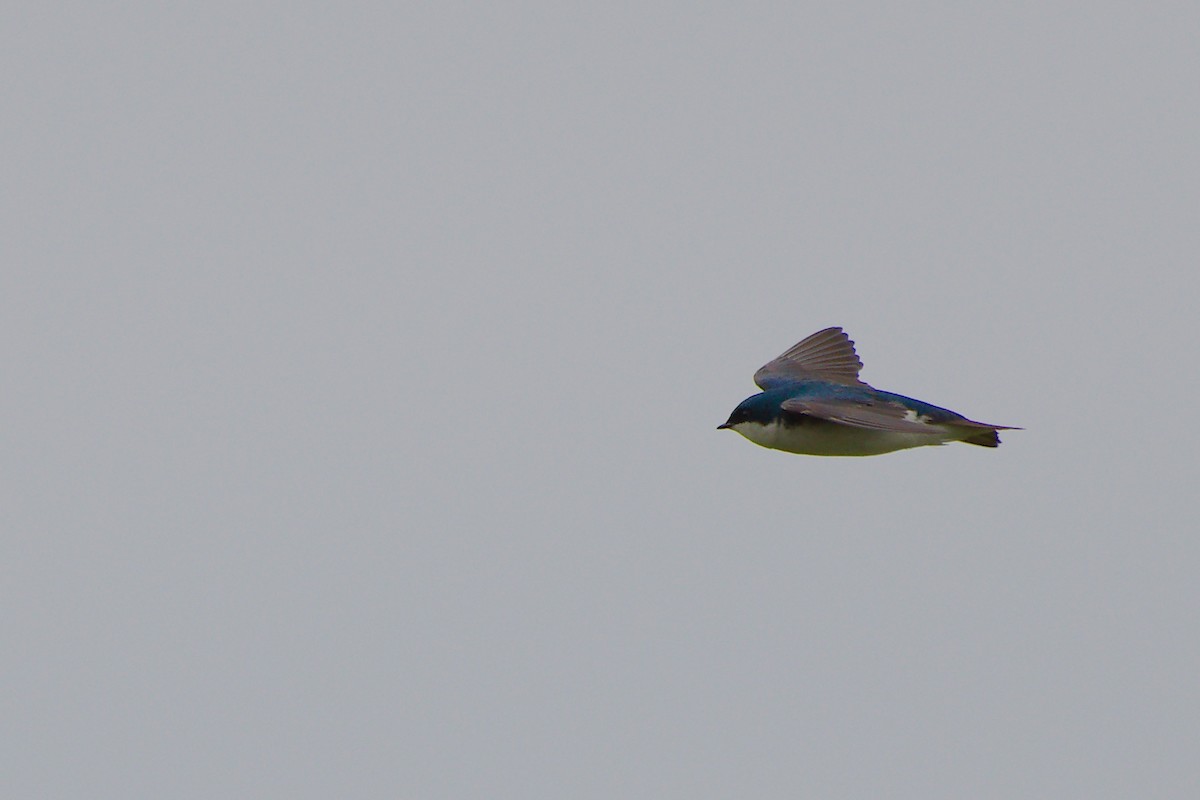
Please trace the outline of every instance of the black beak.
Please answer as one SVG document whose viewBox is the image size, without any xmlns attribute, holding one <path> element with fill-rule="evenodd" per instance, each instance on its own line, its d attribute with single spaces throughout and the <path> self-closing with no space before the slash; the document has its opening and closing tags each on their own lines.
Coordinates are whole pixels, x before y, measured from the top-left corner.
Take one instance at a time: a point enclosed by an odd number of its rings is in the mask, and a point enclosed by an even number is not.
<svg viewBox="0 0 1200 800">
<path fill-rule="evenodd" d="M 731 424 L 727 422 L 722 424 L 717 427 L 717 430 L 732 428 Z"/>
</svg>

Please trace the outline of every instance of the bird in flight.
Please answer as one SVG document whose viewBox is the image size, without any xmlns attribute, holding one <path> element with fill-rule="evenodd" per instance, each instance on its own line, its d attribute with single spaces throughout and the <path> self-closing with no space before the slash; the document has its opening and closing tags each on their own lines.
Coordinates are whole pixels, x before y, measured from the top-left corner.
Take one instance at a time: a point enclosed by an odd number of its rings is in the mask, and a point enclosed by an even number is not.
<svg viewBox="0 0 1200 800">
<path fill-rule="evenodd" d="M 1017 428 L 973 421 L 955 412 L 912 398 L 875 389 L 858 378 L 862 366 L 852 341 L 840 327 L 829 327 L 806 338 L 755 372 L 754 381 L 763 391 L 742 401 L 719 429 L 731 429 L 760 446 L 800 454 L 830 456 L 866 456 L 955 441 L 995 448 L 1001 443 L 997 431 Z"/>
</svg>

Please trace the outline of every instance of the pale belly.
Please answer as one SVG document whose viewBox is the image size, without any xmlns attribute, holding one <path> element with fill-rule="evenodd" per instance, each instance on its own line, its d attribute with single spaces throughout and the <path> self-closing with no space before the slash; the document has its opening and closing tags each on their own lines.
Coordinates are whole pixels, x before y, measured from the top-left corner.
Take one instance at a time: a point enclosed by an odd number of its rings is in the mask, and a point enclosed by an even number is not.
<svg viewBox="0 0 1200 800">
<path fill-rule="evenodd" d="M 733 428 L 750 441 L 765 447 L 800 454 L 828 456 L 863 456 L 876 455 L 915 447 L 945 444 L 958 438 L 944 428 L 932 427 L 930 434 L 877 431 L 852 427 L 835 423 L 814 420 L 805 424 L 786 426 L 778 422 L 766 426 L 752 423 L 742 423 Z"/>
</svg>

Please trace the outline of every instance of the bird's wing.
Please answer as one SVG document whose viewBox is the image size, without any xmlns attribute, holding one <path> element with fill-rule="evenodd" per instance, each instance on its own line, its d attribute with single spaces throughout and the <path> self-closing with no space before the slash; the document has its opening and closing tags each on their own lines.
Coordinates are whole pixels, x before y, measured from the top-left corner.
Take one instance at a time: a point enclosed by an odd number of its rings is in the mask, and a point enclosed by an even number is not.
<svg viewBox="0 0 1200 800">
<path fill-rule="evenodd" d="M 941 432 L 939 424 L 925 421 L 914 411 L 898 403 L 880 399 L 814 399 L 792 398 L 782 402 L 781 407 L 786 411 L 815 417 L 825 420 L 859 428 L 887 432 L 933 434 Z"/>
<path fill-rule="evenodd" d="M 862 365 L 855 351 L 853 342 L 840 327 L 831 327 L 818 332 L 804 339 L 758 370 L 753 379 L 760 388 L 767 389 L 787 381 L 810 379 L 816 379 L 854 386 L 868 386 L 857 378 Z"/>
</svg>

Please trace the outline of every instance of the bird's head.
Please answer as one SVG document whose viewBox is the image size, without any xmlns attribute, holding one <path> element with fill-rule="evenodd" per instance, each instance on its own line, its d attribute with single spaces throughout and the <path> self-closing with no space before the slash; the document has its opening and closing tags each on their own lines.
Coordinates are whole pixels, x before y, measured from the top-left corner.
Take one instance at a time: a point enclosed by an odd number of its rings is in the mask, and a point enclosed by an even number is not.
<svg viewBox="0 0 1200 800">
<path fill-rule="evenodd" d="M 780 415 L 780 407 L 778 401 L 764 393 L 760 393 L 744 400 L 734 409 L 727 421 L 718 427 L 718 429 L 732 429 L 742 434 L 751 426 L 767 426 Z"/>
</svg>

